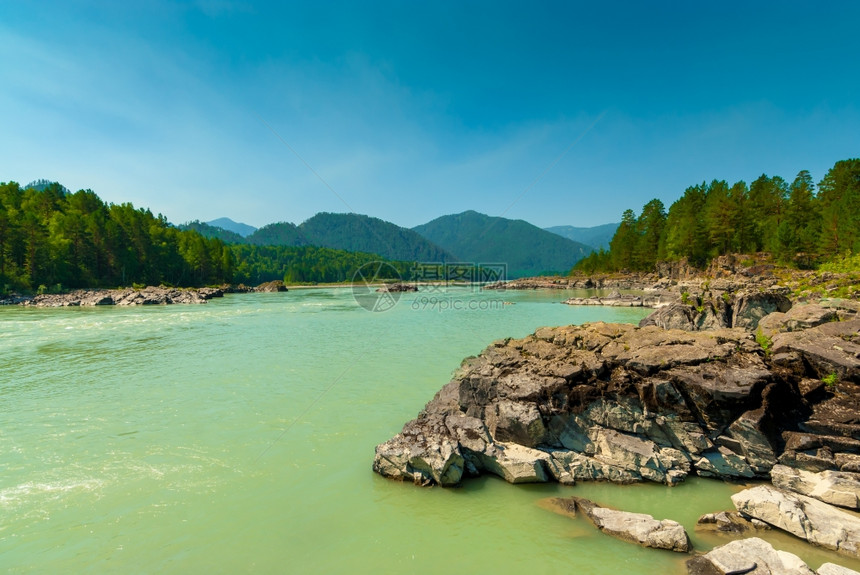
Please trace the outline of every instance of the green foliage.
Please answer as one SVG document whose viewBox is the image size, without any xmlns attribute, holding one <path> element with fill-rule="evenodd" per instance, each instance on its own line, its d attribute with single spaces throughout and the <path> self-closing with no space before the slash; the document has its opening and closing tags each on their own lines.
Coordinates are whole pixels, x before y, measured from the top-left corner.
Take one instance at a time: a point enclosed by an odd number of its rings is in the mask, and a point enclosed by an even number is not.
<svg viewBox="0 0 860 575">
<path fill-rule="evenodd" d="M 837 266 L 840 271 L 856 271 L 858 260 L 851 254 L 860 254 L 860 158 L 836 162 L 818 185 L 818 194 L 809 171 L 801 170 L 790 185 L 780 177 L 761 176 L 748 188 L 743 181 L 729 186 L 726 181 L 717 180 L 687 188 L 683 196 L 673 203 L 663 221 L 659 217 L 661 206 L 649 201 L 638 218 L 630 209 L 624 212 L 621 224 L 611 242 L 609 255 L 580 263 L 578 269 L 593 271 L 616 271 L 620 269 L 651 271 L 656 259 L 687 259 L 693 266 L 704 267 L 714 257 L 730 253 L 750 253 L 764 250 L 773 253 L 781 263 L 807 269 L 838 259 L 844 260 L 845 266 Z"/>
<path fill-rule="evenodd" d="M 325 283 L 335 283 L 351 281 L 359 268 L 368 263 L 379 261 L 379 255 L 353 252 L 312 246 L 274 246 L 234 245 L 229 247 L 237 263 L 234 273 L 233 282 L 254 285 L 275 280 L 282 280 L 288 284 Z M 400 276 L 391 279 L 410 279 L 413 266 L 411 262 L 396 262 L 388 262 Z"/>
<path fill-rule="evenodd" d="M 860 252 L 853 254 L 849 254 L 837 257 L 832 260 L 821 265 L 818 269 L 822 271 L 838 273 L 852 273 L 860 275 Z"/>
<path fill-rule="evenodd" d="M 829 390 L 834 390 L 839 380 L 838 376 L 835 372 L 831 372 L 831 373 L 823 377 L 821 380 Z"/>
<path fill-rule="evenodd" d="M 681 300 L 682 304 L 686 305 L 690 305 L 690 293 L 686 291 L 685 291 L 681 293 Z"/>
<path fill-rule="evenodd" d="M 773 342 L 771 338 L 764 334 L 760 327 L 756 333 L 755 337 L 756 341 L 764 351 L 766 356 L 770 356 L 772 352 L 772 348 Z"/>
<path fill-rule="evenodd" d="M 177 285 L 204 285 L 229 281 L 232 275 L 231 262 L 223 259 L 224 245 L 219 240 L 207 239 L 193 231 L 183 231 L 171 226 L 162 215 L 155 216 L 148 210 L 135 208 L 130 204 L 106 204 L 91 190 L 83 190 L 71 193 L 56 182 L 23 189 L 15 182 L 0 183 L 0 285 L 9 285 L 13 290 L 27 291 L 53 285 L 54 289 L 96 287 L 115 285 L 171 283 Z"/>
</svg>

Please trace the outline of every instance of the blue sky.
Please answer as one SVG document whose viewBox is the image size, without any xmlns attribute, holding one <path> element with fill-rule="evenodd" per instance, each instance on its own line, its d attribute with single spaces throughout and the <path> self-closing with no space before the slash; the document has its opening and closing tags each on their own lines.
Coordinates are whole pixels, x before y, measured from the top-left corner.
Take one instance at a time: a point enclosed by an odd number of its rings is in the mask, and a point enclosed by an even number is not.
<svg viewBox="0 0 860 575">
<path fill-rule="evenodd" d="M 148 207 L 177 223 L 225 216 L 257 226 L 276 221 L 300 222 L 320 211 L 365 213 L 409 227 L 467 209 L 529 221 L 537 225 L 595 225 L 619 220 L 624 208 L 637 210 L 655 196 L 668 206 L 690 185 L 715 178 L 749 182 L 763 173 L 791 179 L 804 168 L 818 181 L 837 160 L 860 156 L 859 2 L 759 2 L 245 2 L 228 0 L 119 2 L 30 2 L 7 0 L 0 4 L 0 181 L 57 180 L 72 189 L 91 188 L 107 201 Z"/>
</svg>

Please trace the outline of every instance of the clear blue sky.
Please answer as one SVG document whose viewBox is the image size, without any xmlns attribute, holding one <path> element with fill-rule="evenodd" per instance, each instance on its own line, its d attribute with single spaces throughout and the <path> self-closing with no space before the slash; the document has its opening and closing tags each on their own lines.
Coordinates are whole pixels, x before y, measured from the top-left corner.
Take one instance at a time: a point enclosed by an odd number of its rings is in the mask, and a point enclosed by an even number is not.
<svg viewBox="0 0 860 575">
<path fill-rule="evenodd" d="M 668 207 L 688 186 L 715 178 L 751 181 L 763 173 L 791 179 L 804 168 L 818 181 L 836 160 L 860 156 L 860 2 L 411 2 L 248 2 L 224 0 L 123 2 L 6 0 L 0 4 L 0 181 L 57 180 L 72 189 L 91 188 L 107 201 L 148 207 L 177 223 L 225 216 L 257 226 L 276 221 L 300 222 L 320 211 L 367 213 L 409 227 L 467 209 L 527 220 L 537 225 L 595 225 L 619 220 L 624 208 L 638 210 L 651 198 L 660 198 Z"/>
</svg>

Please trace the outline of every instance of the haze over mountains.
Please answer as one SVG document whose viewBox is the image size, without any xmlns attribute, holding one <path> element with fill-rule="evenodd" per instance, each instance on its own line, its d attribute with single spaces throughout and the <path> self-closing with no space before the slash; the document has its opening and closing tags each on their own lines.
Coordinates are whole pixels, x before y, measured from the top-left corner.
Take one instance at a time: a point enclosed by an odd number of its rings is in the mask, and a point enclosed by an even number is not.
<svg viewBox="0 0 860 575">
<path fill-rule="evenodd" d="M 600 249 L 609 250 L 609 244 L 620 223 L 610 223 L 592 227 L 556 226 L 545 228 L 545 230 L 592 247 L 598 250 Z"/>
<path fill-rule="evenodd" d="M 247 237 L 258 229 L 253 226 L 240 222 L 236 222 L 229 218 L 225 217 L 222 217 L 211 221 L 205 222 L 208 226 L 219 227 L 228 231 L 233 232 L 243 237 Z"/>
<path fill-rule="evenodd" d="M 559 227 L 577 237 L 590 238 L 596 245 L 574 240 L 559 233 L 541 229 L 525 221 L 489 216 L 473 211 L 444 216 L 410 230 L 380 219 L 358 214 L 320 213 L 299 225 L 287 222 L 272 223 L 257 229 L 224 217 L 205 223 L 194 221 L 180 227 L 194 229 L 208 237 L 215 237 L 229 243 L 244 243 L 254 245 L 297 246 L 318 246 L 351 251 L 374 253 L 391 260 L 443 263 L 506 264 L 508 278 L 549 273 L 566 273 L 578 261 L 608 241 L 618 224 L 609 224 L 595 228 Z"/>
</svg>

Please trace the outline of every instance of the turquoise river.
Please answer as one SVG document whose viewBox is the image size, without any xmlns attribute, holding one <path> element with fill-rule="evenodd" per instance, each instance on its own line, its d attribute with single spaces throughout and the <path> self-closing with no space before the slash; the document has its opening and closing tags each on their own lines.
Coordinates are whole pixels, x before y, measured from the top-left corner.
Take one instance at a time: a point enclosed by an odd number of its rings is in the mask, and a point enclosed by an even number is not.
<svg viewBox="0 0 860 575">
<path fill-rule="evenodd" d="M 357 306 L 349 289 L 296 289 L 287 293 L 233 295 L 198 306 L 157 306 L 138 308 L 0 309 L 0 571 L 10 573 L 506 573 L 684 574 L 684 556 L 641 548 L 598 533 L 586 520 L 552 513 L 540 501 L 548 497 L 578 494 L 612 506 L 678 520 L 687 527 L 698 550 L 720 543 L 697 536 L 692 528 L 701 513 L 731 508 L 729 496 L 741 486 L 696 479 L 674 488 L 655 485 L 621 486 L 602 484 L 512 486 L 493 476 L 470 480 L 460 489 L 424 488 L 383 479 L 370 471 L 375 445 L 397 433 L 450 377 L 463 358 L 506 336 L 522 337 L 541 326 L 598 321 L 639 322 L 644 310 L 568 306 L 559 304 L 570 292 L 481 292 L 465 287 L 432 293 L 407 294 L 389 311 L 372 313 Z M 797 547 L 792 539 L 771 534 L 770 539 L 802 555 L 814 567 L 833 557 Z"/>
</svg>

